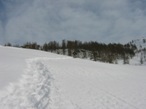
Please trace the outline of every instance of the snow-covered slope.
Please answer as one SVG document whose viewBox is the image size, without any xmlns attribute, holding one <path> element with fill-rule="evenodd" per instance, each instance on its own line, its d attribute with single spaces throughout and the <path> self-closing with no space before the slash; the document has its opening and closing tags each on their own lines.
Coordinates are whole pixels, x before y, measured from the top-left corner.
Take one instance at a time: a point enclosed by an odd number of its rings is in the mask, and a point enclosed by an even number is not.
<svg viewBox="0 0 146 109">
<path fill-rule="evenodd" d="M 131 42 L 129 43 L 136 45 L 137 49 L 135 52 L 136 56 L 135 54 L 135 58 L 134 56 L 131 60 L 130 58 L 130 64 L 135 65 L 146 65 L 146 39 L 136 39 L 138 40 L 134 40 Z"/>
<path fill-rule="evenodd" d="M 58 55 L 45 52 L 43 52 L 35 50 L 23 49 L 8 47 L 4 47 L 0 46 L 0 88 L 4 86 L 8 85 L 9 82 L 13 82 L 14 81 L 19 77 L 20 77 L 20 76 L 26 67 L 26 60 L 29 59 L 36 57 L 47 57 L 53 59 L 51 58 L 55 58 L 64 57 Z"/>
<path fill-rule="evenodd" d="M 146 105 L 146 72 L 146 67 L 142 66 L 117 65 L 107 64 L 86 60 L 78 59 L 74 59 L 69 57 L 38 51 L 12 48 L 0 47 L 0 59 L 3 61 L 0 61 L 0 80 L 2 79 L 0 95 L 0 109 L 145 109 Z"/>
<path fill-rule="evenodd" d="M 131 43 L 136 45 L 138 49 L 141 49 L 146 48 L 146 39 L 136 39 L 138 40 L 133 40 Z"/>
</svg>

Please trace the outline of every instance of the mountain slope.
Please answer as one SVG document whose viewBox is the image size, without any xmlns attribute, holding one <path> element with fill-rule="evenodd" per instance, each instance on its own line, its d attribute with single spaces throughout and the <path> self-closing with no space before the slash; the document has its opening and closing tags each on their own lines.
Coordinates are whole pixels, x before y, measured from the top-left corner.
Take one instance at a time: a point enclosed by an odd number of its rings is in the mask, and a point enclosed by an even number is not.
<svg viewBox="0 0 146 109">
<path fill-rule="evenodd" d="M 5 82 L 6 88 L 1 84 L 0 101 L 0 108 L 3 109 L 145 109 L 146 105 L 146 93 L 145 95 L 146 89 L 145 85 L 146 79 L 146 73 L 145 75 L 146 68 L 143 66 L 115 65 L 96 62 L 88 61 L 90 60 L 75 59 L 68 57 L 49 53 L 38 51 L 31 50 L 0 47 L 1 54 L 0 58 L 4 60 L 0 62 L 1 66 L 0 71 L 0 75 L 4 74 L 6 77 Z M 16 79 L 8 82 L 7 80 L 12 78 L 7 75 L 11 73 Z M 5 71 L 6 67 L 2 67 L 6 65 L 9 70 L 10 65 L 14 65 L 11 71 Z M 20 67 L 14 66 L 19 63 Z M 12 52 L 12 54 L 8 54 L 8 52 Z M 9 60 L 5 61 L 8 58 L 9 56 Z M 10 85 L 6 85 L 9 83 L 11 83 Z M 27 62 L 25 65 L 25 61 Z"/>
<path fill-rule="evenodd" d="M 130 60 L 130 64 L 137 65 L 146 65 L 146 39 L 136 39 L 138 40 L 134 40 L 129 43 L 136 45 L 137 49 L 135 52 L 135 54 L 136 54 L 134 58 Z"/>
<path fill-rule="evenodd" d="M 131 42 L 129 43 L 135 44 L 137 46 L 138 50 L 141 49 L 146 48 L 146 39 L 136 39 L 138 40 L 134 40 Z"/>
</svg>

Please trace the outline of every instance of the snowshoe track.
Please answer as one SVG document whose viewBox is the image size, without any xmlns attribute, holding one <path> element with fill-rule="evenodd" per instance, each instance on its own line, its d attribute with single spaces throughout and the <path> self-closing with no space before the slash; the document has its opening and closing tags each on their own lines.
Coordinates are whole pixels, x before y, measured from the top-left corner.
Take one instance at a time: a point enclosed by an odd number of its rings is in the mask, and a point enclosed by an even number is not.
<svg viewBox="0 0 146 109">
<path fill-rule="evenodd" d="M 48 106 L 49 100 L 49 96 L 51 89 L 50 90 L 51 86 L 52 77 L 49 71 L 42 62 L 38 59 L 32 59 L 27 61 L 27 69 L 26 69 L 24 74 L 21 79 L 18 83 L 10 84 L 10 85 L 7 89 L 6 93 L 4 95 L 0 100 L 0 106 L 4 108 L 2 109 L 44 109 Z"/>
<path fill-rule="evenodd" d="M 144 108 L 140 108 L 140 106 L 131 100 L 126 100 L 128 99 L 124 95 L 128 95 L 123 92 L 118 93 L 113 93 L 119 91 L 111 88 L 115 88 L 112 84 L 116 82 L 118 77 L 120 81 L 120 76 L 116 74 L 111 76 L 109 72 L 108 74 L 106 69 L 104 72 L 99 69 L 94 69 L 95 67 L 87 69 L 85 68 L 89 66 L 82 66 L 84 65 L 89 65 L 81 63 L 81 68 L 79 63 L 78 65 L 79 60 L 71 60 L 69 66 L 68 58 L 43 58 L 39 58 L 31 59 L 27 61 L 27 67 L 24 74 L 19 82 L 10 85 L 4 95 L 0 99 L 0 108 L 5 109 L 146 109 Z M 124 84 L 124 86 L 119 83 L 114 84 L 123 88 L 121 88 L 127 90 Z M 145 103 L 143 97 L 140 102 L 142 102 L 145 107 Z M 132 95 L 131 98 L 136 96 Z M 138 102 L 138 99 L 134 100 Z M 123 83 L 124 78 L 121 82 Z M 123 96 L 118 96 L 122 94 Z M 132 82 L 133 84 L 133 79 Z"/>
</svg>

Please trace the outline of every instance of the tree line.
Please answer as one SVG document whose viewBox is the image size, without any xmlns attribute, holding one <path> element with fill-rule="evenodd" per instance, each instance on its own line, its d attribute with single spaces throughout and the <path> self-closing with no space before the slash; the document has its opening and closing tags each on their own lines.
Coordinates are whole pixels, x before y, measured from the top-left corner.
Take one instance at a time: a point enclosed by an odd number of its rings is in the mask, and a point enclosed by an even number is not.
<svg viewBox="0 0 146 109">
<path fill-rule="evenodd" d="M 60 54 L 71 56 L 75 58 L 85 58 L 96 61 L 100 61 L 110 63 L 117 63 L 117 60 L 122 59 L 124 64 L 128 64 L 129 63 L 129 59 L 136 55 L 134 51 L 138 48 L 133 44 L 129 43 L 124 45 L 119 43 L 108 43 L 110 44 L 101 43 L 94 41 L 84 42 L 76 40 L 74 41 L 66 40 L 62 40 L 62 42 L 60 43 L 55 41 L 51 41 L 47 43 L 40 45 L 35 42 L 28 42 L 22 45 L 23 46 L 15 45 L 15 47 L 17 47 L 26 48 L 40 50 L 57 53 Z M 12 46 L 12 44 L 8 43 L 9 44 L 5 44 L 5 46 Z"/>
</svg>

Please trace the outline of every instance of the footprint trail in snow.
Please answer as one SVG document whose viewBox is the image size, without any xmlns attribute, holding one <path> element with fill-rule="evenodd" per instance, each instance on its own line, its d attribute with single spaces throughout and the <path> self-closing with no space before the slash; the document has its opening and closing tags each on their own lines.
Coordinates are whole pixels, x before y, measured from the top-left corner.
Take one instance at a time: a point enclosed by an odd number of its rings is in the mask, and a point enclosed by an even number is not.
<svg viewBox="0 0 146 109">
<path fill-rule="evenodd" d="M 27 69 L 26 69 L 24 74 L 21 79 L 18 83 L 10 84 L 7 88 L 7 90 L 3 97 L 1 97 L 0 102 L 0 107 L 4 109 L 46 109 L 50 100 L 49 97 L 51 85 L 51 81 L 53 80 L 51 74 L 45 65 L 38 59 L 32 59 L 27 61 Z"/>
<path fill-rule="evenodd" d="M 65 58 L 48 58 L 43 57 L 31 59 L 27 61 L 27 67 L 25 72 L 17 83 L 12 84 L 7 87 L 6 91 L 0 99 L 0 109 L 145 109 L 146 103 L 145 95 L 146 90 L 144 82 L 145 82 L 146 78 L 144 71 L 145 71 L 145 67 L 133 67 L 127 66 L 129 67 L 111 65 L 99 63 L 96 63 L 89 61 L 77 59 Z M 124 70 L 120 71 L 119 69 Z"/>
</svg>

